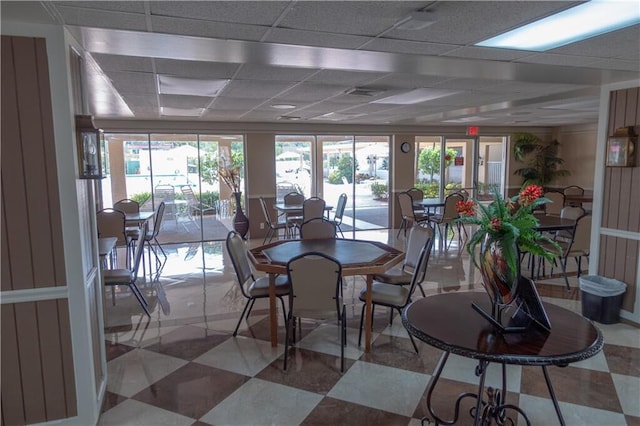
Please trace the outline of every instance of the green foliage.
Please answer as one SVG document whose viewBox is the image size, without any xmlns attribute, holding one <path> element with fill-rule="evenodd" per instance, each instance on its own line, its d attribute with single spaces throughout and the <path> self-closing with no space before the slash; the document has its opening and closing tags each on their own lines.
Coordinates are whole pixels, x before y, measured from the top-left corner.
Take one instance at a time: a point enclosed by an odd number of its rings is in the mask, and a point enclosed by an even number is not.
<svg viewBox="0 0 640 426">
<path fill-rule="evenodd" d="M 346 177 L 348 183 L 352 183 L 354 175 L 354 162 L 353 158 L 349 155 L 343 155 L 339 160 L 337 164 L 337 170 L 340 175 L 340 183 L 342 176 Z M 357 170 L 357 164 L 356 167 Z"/>
<path fill-rule="evenodd" d="M 511 136 L 514 141 L 513 149 L 514 157 L 517 161 L 525 162 L 526 166 L 515 170 L 514 174 L 521 176 L 524 178 L 523 187 L 532 184 L 540 185 L 545 188 L 558 177 L 563 176 L 567 176 L 571 173 L 567 170 L 558 168 L 565 162 L 562 158 L 558 157 L 559 142 L 554 140 L 547 143 L 531 133 L 517 133 Z"/>
<path fill-rule="evenodd" d="M 216 207 L 219 200 L 219 193 L 216 191 L 206 191 L 201 193 L 199 198 L 202 204 L 208 205 L 212 207 Z"/>
<path fill-rule="evenodd" d="M 128 198 L 135 201 L 141 206 L 148 200 L 149 200 L 151 196 L 151 192 L 144 192 L 132 195 Z"/>
<path fill-rule="evenodd" d="M 328 180 L 330 184 L 342 184 L 342 177 L 341 173 L 337 170 L 333 170 L 329 175 Z"/>
<path fill-rule="evenodd" d="M 433 182 L 433 176 L 440 173 L 440 168 L 441 158 L 440 160 L 441 151 L 440 147 L 431 147 L 433 148 L 428 148 L 421 151 L 418 160 L 418 166 L 419 170 L 429 175 L 430 175 L 430 182 Z M 449 167 L 453 163 L 457 153 L 456 150 L 450 148 L 445 151 L 445 168 Z"/>
<path fill-rule="evenodd" d="M 374 198 L 375 199 L 388 199 L 388 185 L 385 183 L 377 183 L 375 182 L 371 184 L 371 191 Z"/>
</svg>

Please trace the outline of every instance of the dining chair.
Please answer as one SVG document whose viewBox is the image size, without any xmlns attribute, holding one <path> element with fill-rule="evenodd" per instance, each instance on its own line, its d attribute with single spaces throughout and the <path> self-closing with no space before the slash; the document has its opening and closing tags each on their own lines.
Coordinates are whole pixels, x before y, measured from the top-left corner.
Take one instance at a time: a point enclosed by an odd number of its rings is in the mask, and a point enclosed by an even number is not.
<svg viewBox="0 0 640 426">
<path fill-rule="evenodd" d="M 133 267 L 130 269 L 125 268 L 121 269 L 107 269 L 103 270 L 104 285 L 113 287 L 120 285 L 127 285 L 143 309 L 146 315 L 150 317 L 150 313 L 148 307 L 148 303 L 139 289 L 136 283 L 138 278 L 138 274 L 144 248 L 145 240 L 144 238 L 139 238 L 135 246 Z M 148 230 L 148 225 L 145 221 L 142 228 L 142 233 L 145 234 Z M 113 302 L 115 306 L 115 296 Z M 112 291 L 112 297 L 115 295 Z"/>
<path fill-rule="evenodd" d="M 457 203 L 464 200 L 464 196 L 458 192 L 454 192 L 446 197 L 444 203 L 444 207 L 441 214 L 435 214 L 428 217 L 427 220 L 435 225 L 440 236 L 441 240 L 444 244 L 444 248 L 447 249 L 453 240 L 453 234 L 449 241 L 447 237 L 449 232 L 449 228 L 453 226 L 455 221 L 459 216 L 457 209 Z M 455 225 L 456 225 L 458 232 L 458 240 L 460 244 L 462 241 L 461 225 L 458 221 Z M 444 234 L 442 228 L 443 224 L 444 226 Z"/>
<path fill-rule="evenodd" d="M 314 218 L 300 224 L 300 238 L 304 240 L 307 239 L 327 239 L 336 238 L 337 228 L 333 222 L 324 218 Z"/>
<path fill-rule="evenodd" d="M 156 261 L 156 275 L 154 279 L 156 281 L 158 280 L 168 258 L 166 253 L 157 238 L 162 226 L 166 205 L 163 200 L 158 206 L 154 215 L 154 223 L 152 229 L 148 229 L 144 236 L 145 242 L 147 245 L 149 252 L 149 271 L 151 276 L 152 272 L 151 263 L 151 253 L 153 253 Z M 160 258 L 160 253 L 163 257 L 162 261 Z"/>
<path fill-rule="evenodd" d="M 341 227 L 346 206 L 348 197 L 346 193 L 341 193 L 337 201 L 335 213 L 332 221 L 336 227 L 336 230 L 340 232 L 343 239 L 344 235 Z"/>
<path fill-rule="evenodd" d="M 413 204 L 413 210 L 418 214 L 425 214 L 427 213 L 424 208 L 416 206 L 415 203 L 421 202 L 424 198 L 424 193 L 421 189 L 414 187 L 412 187 L 406 191 L 411 197 Z"/>
<path fill-rule="evenodd" d="M 303 223 L 315 218 L 323 218 L 326 204 L 324 200 L 318 197 L 312 197 L 307 199 L 303 201 L 302 217 L 288 220 L 299 230 Z"/>
<path fill-rule="evenodd" d="M 576 224 L 573 233 L 573 238 L 569 241 L 560 241 L 556 242 L 560 245 L 561 250 L 558 254 L 560 265 L 567 289 L 571 289 L 566 272 L 568 258 L 572 257 L 576 259 L 578 269 L 577 276 L 579 277 L 581 273 L 581 261 L 582 257 L 589 257 L 591 234 L 592 215 L 585 214 L 576 220 Z M 553 275 L 553 264 L 550 271 Z M 555 258 L 554 265 L 556 264 Z"/>
<path fill-rule="evenodd" d="M 429 255 L 429 251 L 428 247 L 424 247 L 420 250 L 417 263 L 412 275 L 411 281 L 409 287 L 389 284 L 374 281 L 371 288 L 372 312 L 372 318 L 373 316 L 376 304 L 388 307 L 392 309 L 390 323 L 392 320 L 394 310 L 401 314 L 402 310 L 412 301 L 412 296 L 418 283 L 423 281 L 425 277 Z M 367 292 L 366 286 L 361 289 L 359 298 L 363 303 L 360 320 L 358 346 L 361 342 Z M 409 334 L 410 339 L 417 354 L 419 353 L 417 346 L 411 334 Z"/>
<path fill-rule="evenodd" d="M 547 191 L 542 195 L 546 198 L 550 200 L 550 202 L 545 204 L 544 205 L 545 214 L 550 215 L 556 216 L 560 216 L 561 211 L 564 207 L 565 201 L 564 203 L 565 196 L 562 192 L 556 191 Z"/>
<path fill-rule="evenodd" d="M 97 211 L 96 218 L 98 237 L 113 237 L 117 238 L 116 247 L 125 248 L 125 257 L 127 267 L 130 263 L 130 256 L 129 254 L 131 238 L 127 234 L 125 230 L 126 226 L 126 215 L 121 211 L 110 208 Z M 112 256 L 111 263 L 113 265 L 117 264 L 117 249 L 111 252 Z"/>
<path fill-rule="evenodd" d="M 410 195 L 406 192 L 402 192 L 397 195 L 398 201 L 402 218 L 401 224 L 396 237 L 399 237 L 400 233 L 404 230 L 404 234 L 406 237 L 407 228 L 411 226 L 416 223 L 420 223 L 428 220 L 428 216 L 425 214 L 416 212 L 413 207 L 413 201 Z"/>
<path fill-rule="evenodd" d="M 290 192 L 284 195 L 283 200 L 285 206 L 297 205 L 302 206 L 304 202 L 305 198 L 303 194 L 293 191 L 295 192 Z M 295 226 L 296 222 L 299 224 L 303 222 L 302 215 L 299 211 L 295 213 L 285 213 L 284 216 L 287 222 L 289 222 L 291 226 Z"/>
<path fill-rule="evenodd" d="M 165 202 L 165 207 L 164 218 L 167 220 L 173 220 L 177 223 L 179 212 L 177 209 L 177 205 L 175 201 L 175 190 L 174 185 L 162 184 L 156 186 L 154 190 L 154 201 L 156 205 L 161 202 Z"/>
<path fill-rule="evenodd" d="M 230 231 L 227 236 L 226 241 L 226 247 L 232 262 L 240 289 L 243 296 L 247 301 L 233 333 L 234 338 L 237 334 L 238 330 L 243 318 L 248 318 L 250 314 L 256 299 L 269 297 L 269 276 L 264 276 L 256 279 L 252 271 L 247 254 L 245 243 L 241 235 L 234 231 Z M 275 277 L 275 293 L 282 305 L 284 319 L 286 324 L 286 313 L 284 301 L 282 297 L 286 295 L 290 295 L 291 287 L 287 276 L 282 275 Z"/>
<path fill-rule="evenodd" d="M 284 368 L 286 372 L 288 362 L 290 338 L 291 334 L 295 339 L 295 331 L 293 327 L 297 318 L 299 323 L 303 317 L 318 320 L 338 319 L 340 327 L 341 361 L 341 372 L 344 372 L 344 350 L 346 343 L 346 309 L 342 295 L 342 282 L 341 278 L 342 270 L 340 262 L 325 254 L 317 252 L 307 252 L 294 257 L 287 262 L 287 273 L 292 295 L 289 299 L 289 309 L 286 322 Z M 301 333 L 301 325 L 299 329 Z"/>
<path fill-rule="evenodd" d="M 274 236 L 278 236 L 280 230 L 284 230 L 284 234 L 285 238 L 288 238 L 290 229 L 290 224 L 286 220 L 282 221 L 274 221 L 271 217 L 267 204 L 263 197 L 259 198 L 264 218 L 268 227 L 269 228 L 265 237 L 262 244 L 264 245 L 267 241 L 267 238 L 270 243 Z"/>
<path fill-rule="evenodd" d="M 560 216 L 561 218 L 566 219 L 576 220 L 581 217 L 585 214 L 585 210 L 581 207 L 565 207 L 561 209 Z M 574 230 L 561 230 L 556 232 L 555 239 L 557 240 L 569 242 L 573 237 Z"/>
<path fill-rule="evenodd" d="M 410 284 L 416 267 L 418 263 L 420 253 L 423 248 L 427 248 L 427 256 L 429 256 L 433 245 L 434 230 L 430 225 L 426 224 L 419 225 L 415 223 L 411 229 L 408 236 L 405 249 L 405 257 L 402 263 L 393 267 L 385 272 L 373 276 L 374 281 L 392 285 L 405 286 Z M 427 297 L 422 286 L 422 280 L 416 283 L 421 292 L 423 297 Z"/>
<path fill-rule="evenodd" d="M 565 198 L 573 196 L 583 196 L 584 194 L 584 188 L 581 187 L 576 185 L 572 185 L 564 188 L 563 191 Z M 574 206 L 578 207 L 577 206 L 581 207 L 583 203 L 577 202 L 566 201 L 567 205 Z"/>
<path fill-rule="evenodd" d="M 140 212 L 140 207 L 139 203 L 134 200 L 130 199 L 121 199 L 113 204 L 113 208 L 126 214 L 136 214 Z M 135 241 L 139 236 L 141 232 L 140 226 L 136 225 L 134 226 L 126 225 L 126 233 L 130 240 L 130 244 L 132 244 L 132 248 L 128 251 L 133 254 L 133 244 L 135 244 Z"/>
<path fill-rule="evenodd" d="M 188 215 L 190 220 L 193 221 L 196 227 L 200 228 L 199 221 L 194 218 L 194 214 L 202 218 L 204 214 L 209 213 L 215 213 L 215 209 L 213 207 L 203 203 L 198 199 L 193 191 L 192 187 L 188 185 L 181 186 L 181 191 L 184 196 L 187 203 L 187 209 Z"/>
</svg>

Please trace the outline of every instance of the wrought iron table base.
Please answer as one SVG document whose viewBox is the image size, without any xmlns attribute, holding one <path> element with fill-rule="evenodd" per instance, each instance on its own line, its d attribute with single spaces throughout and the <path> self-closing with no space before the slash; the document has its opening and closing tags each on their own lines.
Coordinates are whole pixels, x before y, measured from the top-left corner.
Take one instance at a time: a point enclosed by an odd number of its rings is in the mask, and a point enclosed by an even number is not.
<svg viewBox="0 0 640 426">
<path fill-rule="evenodd" d="M 466 392 L 459 395 L 455 402 L 453 420 L 443 420 L 434 412 L 431 402 L 432 395 L 449 356 L 450 352 L 445 352 L 444 358 L 440 362 L 432 382 L 429 387 L 426 400 L 428 412 L 436 425 L 452 425 L 457 422 L 460 414 L 460 404 L 464 398 L 473 398 L 477 399 L 476 406 L 470 409 L 470 414 L 474 419 L 474 426 L 480 425 L 485 426 L 491 425 L 493 420 L 499 426 L 508 425 L 513 426 L 517 423 L 511 418 L 507 416 L 507 410 L 513 410 L 522 416 L 526 422 L 527 426 L 531 426 L 531 422 L 523 410 L 515 405 L 506 403 L 506 364 L 502 362 L 502 390 L 487 387 L 487 401 L 482 399 L 487 369 L 489 362 L 480 359 L 475 374 L 480 377 L 477 394 Z M 556 396 L 551 383 L 546 366 L 542 366 L 543 373 L 557 415 L 561 425 L 565 425 Z M 431 422 L 428 417 L 423 417 L 421 421 L 422 426 Z"/>
</svg>

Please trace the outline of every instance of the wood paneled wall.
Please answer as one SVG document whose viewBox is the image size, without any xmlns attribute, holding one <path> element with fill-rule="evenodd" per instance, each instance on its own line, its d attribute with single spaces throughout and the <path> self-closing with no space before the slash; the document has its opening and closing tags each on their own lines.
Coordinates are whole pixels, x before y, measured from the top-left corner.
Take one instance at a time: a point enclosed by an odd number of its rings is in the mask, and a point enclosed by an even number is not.
<svg viewBox="0 0 640 426">
<path fill-rule="evenodd" d="M 68 301 L 64 299 L 36 301 L 45 289 L 67 286 L 64 257 L 61 212 L 59 196 L 49 75 L 45 39 L 2 36 L 1 78 L 2 106 L 1 115 L 2 159 L 1 163 L 2 185 L 2 293 L 19 290 L 23 301 L 19 303 L 2 303 L 2 366 L 2 423 L 8 425 L 42 422 L 75 416 L 77 411 Z"/>
<path fill-rule="evenodd" d="M 640 156 L 636 146 L 636 167 L 606 167 L 604 175 L 603 207 L 601 227 L 612 230 L 636 233 L 640 232 Z M 623 309 L 633 313 L 637 290 L 636 286 L 638 271 L 639 241 L 632 239 L 603 235 L 601 241 L 598 274 L 617 279 L 626 283 L 628 287 L 623 302 Z M 637 133 L 640 129 L 640 87 L 612 92 L 610 98 L 610 109 L 608 125 L 608 135 L 612 135 L 617 128 L 622 127 L 634 126 Z"/>
</svg>

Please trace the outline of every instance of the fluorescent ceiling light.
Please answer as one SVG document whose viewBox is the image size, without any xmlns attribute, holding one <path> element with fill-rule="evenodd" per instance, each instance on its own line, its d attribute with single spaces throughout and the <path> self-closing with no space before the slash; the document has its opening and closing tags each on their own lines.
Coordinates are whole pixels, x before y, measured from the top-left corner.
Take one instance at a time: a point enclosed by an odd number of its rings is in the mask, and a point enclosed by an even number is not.
<svg viewBox="0 0 640 426">
<path fill-rule="evenodd" d="M 165 107 L 161 107 L 161 115 L 168 116 L 188 116 L 193 117 L 193 116 L 197 117 L 201 116 L 204 111 L 204 108 L 193 108 L 187 109 L 179 108 Z"/>
<path fill-rule="evenodd" d="M 454 119 L 444 120 L 441 122 L 448 123 L 465 123 L 483 121 L 491 119 L 490 117 L 470 116 L 471 117 L 466 117 Z"/>
<path fill-rule="evenodd" d="M 420 30 L 426 28 L 436 22 L 433 12 L 427 12 L 423 11 L 421 12 L 413 12 L 396 26 L 397 29 L 413 31 L 414 30 Z"/>
<path fill-rule="evenodd" d="M 476 44 L 478 46 L 504 48 L 535 51 L 544 51 L 640 23 L 640 6 L 637 0 L 592 0 L 572 8 L 489 39 Z"/>
<path fill-rule="evenodd" d="M 228 84 L 229 80 L 224 79 L 206 80 L 175 77 L 166 75 L 157 75 L 158 85 L 158 92 L 161 94 L 184 95 L 211 97 L 215 96 Z"/>
<path fill-rule="evenodd" d="M 446 97 L 460 92 L 456 91 L 438 89 L 420 88 L 421 89 L 416 89 L 409 92 L 384 98 L 369 102 L 371 103 L 394 104 L 399 104 L 403 105 L 407 104 L 415 104 L 430 100 Z"/>
<path fill-rule="evenodd" d="M 295 105 L 287 104 L 272 104 L 271 107 L 275 109 L 285 110 L 290 109 L 295 109 L 296 107 Z"/>
</svg>

